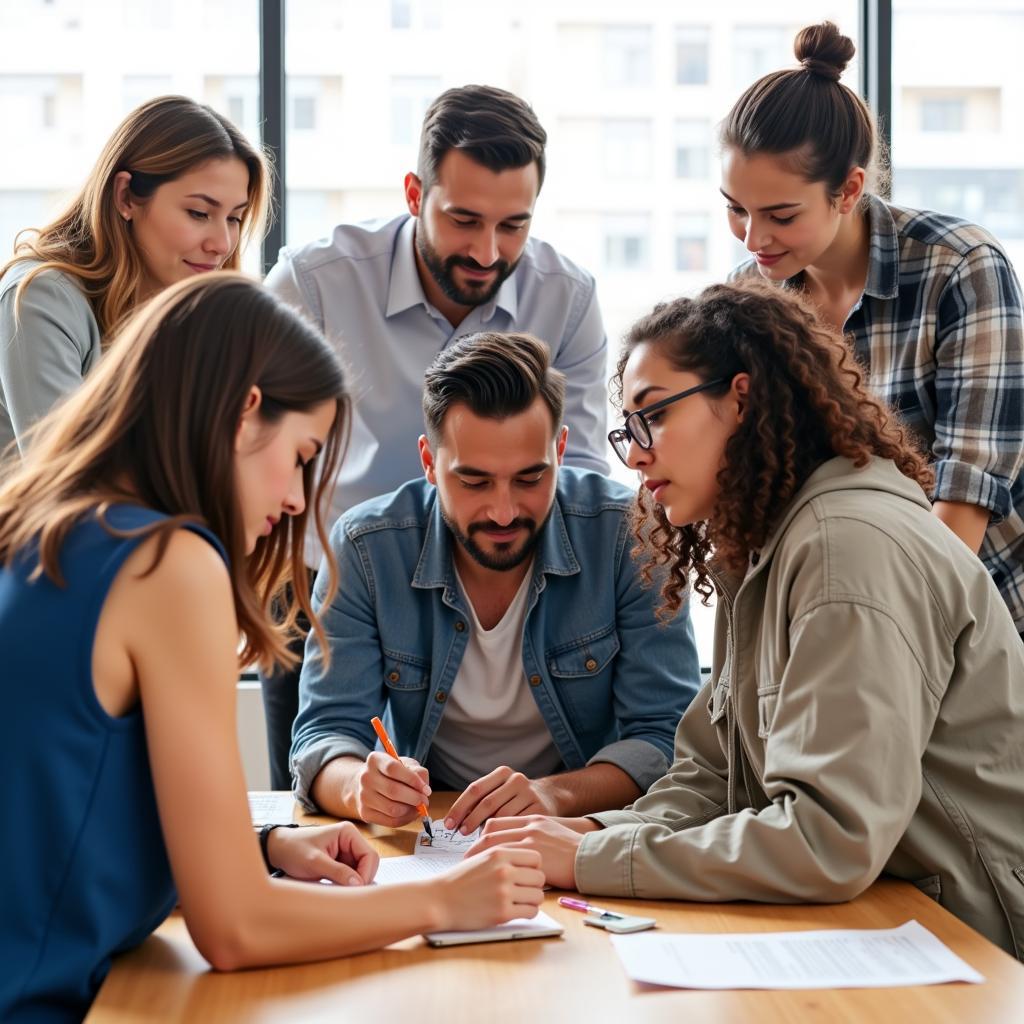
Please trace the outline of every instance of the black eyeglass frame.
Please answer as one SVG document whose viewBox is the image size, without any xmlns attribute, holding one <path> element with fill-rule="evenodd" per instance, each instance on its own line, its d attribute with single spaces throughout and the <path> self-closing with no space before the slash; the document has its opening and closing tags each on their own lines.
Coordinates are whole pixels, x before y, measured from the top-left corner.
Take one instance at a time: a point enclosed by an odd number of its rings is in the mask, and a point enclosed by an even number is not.
<svg viewBox="0 0 1024 1024">
<path fill-rule="evenodd" d="M 720 377 L 667 397 L 633 412 L 625 417 L 623 427 L 613 429 L 607 435 L 609 443 L 622 462 L 628 466 L 628 444 L 631 439 L 643 450 L 651 450 L 653 443 L 651 428 L 646 419 L 648 415 L 689 396 L 728 382 L 732 378 Z M 641 429 L 646 438 L 632 427 L 634 422 L 642 425 Z"/>
</svg>

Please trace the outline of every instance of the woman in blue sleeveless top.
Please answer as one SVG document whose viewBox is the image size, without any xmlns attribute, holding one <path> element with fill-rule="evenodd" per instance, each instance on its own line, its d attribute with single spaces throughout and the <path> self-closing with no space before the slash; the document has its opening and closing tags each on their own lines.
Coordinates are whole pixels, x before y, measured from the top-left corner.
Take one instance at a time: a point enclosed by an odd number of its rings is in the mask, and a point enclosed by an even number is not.
<svg viewBox="0 0 1024 1024">
<path fill-rule="evenodd" d="M 379 858 L 350 823 L 269 833 L 265 862 L 251 828 L 234 727 L 240 636 L 242 662 L 284 663 L 299 609 L 308 614 L 317 643 L 323 634 L 309 603 L 302 548 L 309 518 L 328 552 L 320 510 L 341 458 L 348 406 L 338 361 L 321 336 L 260 287 L 227 271 L 174 285 L 139 310 L 83 388 L 39 425 L 24 463 L 8 466 L 0 488 L 0 659 L 5 712 L 0 721 L 0 747 L 10 807 L 0 838 L 0 1020 L 71 1021 L 84 1016 L 116 953 L 139 943 L 178 900 L 198 949 L 219 969 L 324 958 L 367 950 L 425 930 L 480 927 L 536 912 L 543 879 L 533 852 L 502 851 L 425 883 L 369 888 Z M 295 601 L 275 623 L 268 610 L 290 582 Z M 333 595 L 337 567 L 325 565 Z M 298 884 L 325 877 L 336 886 Z M 270 878 L 268 866 L 291 878 Z"/>
</svg>

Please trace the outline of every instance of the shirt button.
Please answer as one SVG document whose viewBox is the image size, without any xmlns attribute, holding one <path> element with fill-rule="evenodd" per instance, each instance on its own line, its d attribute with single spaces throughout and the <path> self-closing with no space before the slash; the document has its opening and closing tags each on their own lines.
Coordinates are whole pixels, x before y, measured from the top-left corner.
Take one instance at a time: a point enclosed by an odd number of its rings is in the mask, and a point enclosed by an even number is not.
<svg viewBox="0 0 1024 1024">
<path fill-rule="evenodd" d="M 529 676 L 529 681 L 530 685 L 535 687 L 540 685 L 541 681 L 541 677 L 536 674 Z"/>
<path fill-rule="evenodd" d="M 438 691 L 435 696 L 435 701 L 439 703 L 444 703 L 446 700 L 446 693 L 443 691 Z"/>
<path fill-rule="evenodd" d="M 462 620 L 455 621 L 455 627 L 456 631 L 461 632 L 465 631 L 465 624 Z"/>
<path fill-rule="evenodd" d="M 597 660 L 590 658 L 585 662 L 585 667 L 587 671 L 592 672 L 596 670 L 598 666 Z"/>
<path fill-rule="evenodd" d="M 400 673 L 397 671 L 393 671 L 389 673 L 388 678 L 392 683 L 397 683 L 400 679 Z"/>
</svg>

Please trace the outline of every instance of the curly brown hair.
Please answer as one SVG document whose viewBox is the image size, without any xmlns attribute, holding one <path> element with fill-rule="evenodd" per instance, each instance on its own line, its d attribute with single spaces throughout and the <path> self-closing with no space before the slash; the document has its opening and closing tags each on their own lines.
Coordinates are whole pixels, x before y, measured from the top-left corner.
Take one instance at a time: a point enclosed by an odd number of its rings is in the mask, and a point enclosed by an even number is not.
<svg viewBox="0 0 1024 1024">
<path fill-rule="evenodd" d="M 681 605 L 690 578 L 705 604 L 714 591 L 708 563 L 711 555 L 729 571 L 744 571 L 750 553 L 763 546 L 789 502 L 813 471 L 827 459 L 842 455 L 861 468 L 873 457 L 892 460 L 902 473 L 930 493 L 935 479 L 927 459 L 894 414 L 883 402 L 868 392 L 862 371 L 843 338 L 819 320 L 811 303 L 795 293 L 757 280 L 709 286 L 695 298 L 681 298 L 660 305 L 632 326 L 624 341 L 613 383 L 621 408 L 623 373 L 631 353 L 641 344 L 653 344 L 676 370 L 695 373 L 706 382 L 720 377 L 724 381 L 706 392 L 711 398 L 724 396 L 738 372 L 750 375 L 746 413 L 725 446 L 723 465 L 717 476 L 718 497 L 708 520 L 676 528 L 641 487 L 634 515 L 635 556 L 649 555 L 641 570 L 644 581 L 652 585 L 656 574 L 662 578 L 660 618 L 670 619 Z"/>
</svg>

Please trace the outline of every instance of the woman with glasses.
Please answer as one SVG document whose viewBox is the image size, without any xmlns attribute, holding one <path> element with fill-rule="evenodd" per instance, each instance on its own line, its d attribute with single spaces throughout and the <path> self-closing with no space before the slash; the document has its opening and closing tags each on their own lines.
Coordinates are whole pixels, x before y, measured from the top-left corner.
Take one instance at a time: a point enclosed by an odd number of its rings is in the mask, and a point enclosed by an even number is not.
<svg viewBox="0 0 1024 1024">
<path fill-rule="evenodd" d="M 1017 957 L 1024 948 L 1024 646 L 992 580 L 972 552 L 931 512 L 932 471 L 903 428 L 866 388 L 852 354 L 803 298 L 763 283 L 712 286 L 699 296 L 662 305 L 632 327 L 617 367 L 624 424 L 610 435 L 617 454 L 642 477 L 636 532 L 649 576 L 662 579 L 663 615 L 677 612 L 689 587 L 717 598 L 713 675 L 679 723 L 673 768 L 629 809 L 573 819 L 513 818 L 492 820 L 476 850 L 508 843 L 541 851 L 548 884 L 594 894 L 707 901 L 830 902 L 850 900 L 884 872 L 920 885 L 958 916 Z"/>
<path fill-rule="evenodd" d="M 873 392 L 896 409 L 924 447 L 934 467 L 933 511 L 982 559 L 1013 615 L 1019 632 L 1024 635 L 1024 305 L 1015 271 L 999 242 L 983 228 L 948 214 L 893 205 L 875 193 L 884 192 L 884 175 L 877 171 L 879 147 L 874 119 L 861 97 L 838 80 L 854 53 L 854 44 L 829 22 L 802 29 L 793 47 L 800 67 L 773 72 L 756 81 L 739 98 L 721 125 L 722 189 L 730 229 L 752 256 L 735 275 L 764 279 L 807 296 L 827 323 L 851 336 Z"/>
</svg>

